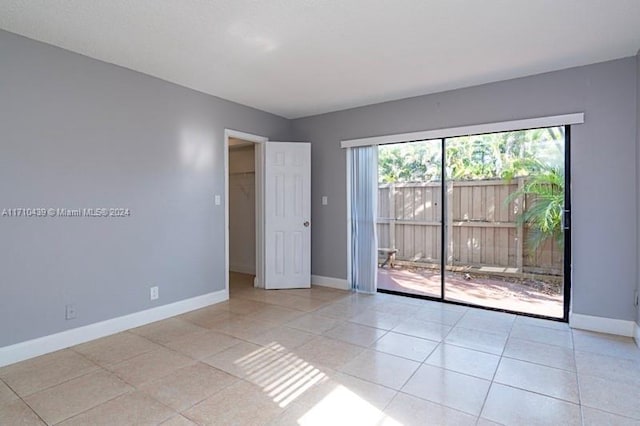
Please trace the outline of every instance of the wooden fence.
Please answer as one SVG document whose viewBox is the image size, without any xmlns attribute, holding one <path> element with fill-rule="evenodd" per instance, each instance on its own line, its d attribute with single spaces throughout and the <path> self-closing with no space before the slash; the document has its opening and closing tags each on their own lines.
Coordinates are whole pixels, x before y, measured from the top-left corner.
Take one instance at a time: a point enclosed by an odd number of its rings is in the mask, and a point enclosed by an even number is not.
<svg viewBox="0 0 640 426">
<path fill-rule="evenodd" d="M 448 265 L 459 266 L 494 267 L 496 271 L 516 273 L 529 273 L 561 275 L 563 266 L 563 252 L 554 241 L 548 240 L 535 251 L 531 250 L 526 243 L 529 231 L 526 226 L 517 225 L 516 219 L 522 208 L 526 208 L 527 200 L 517 199 L 510 203 L 504 201 L 524 183 L 523 177 L 509 182 L 501 180 L 454 181 L 447 182 L 446 229 L 450 229 L 445 242 L 445 254 Z M 441 241 L 441 186 L 439 182 L 429 183 L 381 184 L 379 188 L 378 207 L 378 247 L 398 248 L 397 259 L 425 263 L 440 263 Z"/>
</svg>

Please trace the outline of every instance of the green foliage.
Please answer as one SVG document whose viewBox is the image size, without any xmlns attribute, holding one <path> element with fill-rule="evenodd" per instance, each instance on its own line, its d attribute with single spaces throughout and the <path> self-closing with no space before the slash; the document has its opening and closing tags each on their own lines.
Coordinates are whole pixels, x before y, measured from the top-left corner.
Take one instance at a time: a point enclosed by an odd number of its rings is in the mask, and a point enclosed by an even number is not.
<svg viewBox="0 0 640 426">
<path fill-rule="evenodd" d="M 527 176 L 535 170 L 530 169 L 528 161 L 538 159 L 554 165 L 560 165 L 562 161 L 563 128 L 546 128 L 539 129 L 497 133 L 450 138 L 446 140 L 447 178 L 455 180 L 499 179 L 509 176 Z M 434 140 L 388 145 L 379 147 L 379 183 L 410 182 L 425 182 L 441 180 L 441 147 L 440 140 Z"/>
<path fill-rule="evenodd" d="M 521 197 L 527 200 L 526 209 L 517 218 L 519 223 L 528 225 L 530 230 L 528 243 L 534 251 L 548 238 L 554 238 L 562 247 L 563 239 L 561 218 L 564 201 L 564 129 L 560 127 L 497 133 L 450 138 L 446 139 L 446 177 L 452 180 L 476 180 L 501 179 L 509 181 L 518 177 L 526 177 L 526 182 L 523 188 L 509 197 L 506 202 L 511 203 Z M 379 183 L 400 183 L 441 181 L 441 140 L 432 140 L 383 146 L 379 146 Z"/>
<path fill-rule="evenodd" d="M 421 142 L 383 146 L 379 148 L 379 182 L 383 183 L 406 182 L 427 182 L 440 180 L 441 168 L 441 156 L 440 141 L 423 141 Z"/>
<path fill-rule="evenodd" d="M 564 243 L 562 224 L 562 214 L 564 207 L 564 175 L 562 167 L 549 166 L 535 160 L 537 170 L 527 180 L 523 187 L 509 196 L 504 202 L 510 203 L 519 198 L 526 198 L 527 202 L 525 210 L 516 218 L 518 224 L 528 224 L 530 231 L 528 241 L 529 246 L 534 252 L 545 241 L 549 238 L 553 238 L 559 247 L 563 247 Z"/>
</svg>

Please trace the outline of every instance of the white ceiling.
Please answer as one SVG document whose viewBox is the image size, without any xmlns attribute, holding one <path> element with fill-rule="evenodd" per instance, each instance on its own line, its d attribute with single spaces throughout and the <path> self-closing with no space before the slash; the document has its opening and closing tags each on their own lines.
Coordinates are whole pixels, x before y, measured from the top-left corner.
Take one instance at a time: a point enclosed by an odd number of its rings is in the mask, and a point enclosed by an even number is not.
<svg viewBox="0 0 640 426">
<path fill-rule="evenodd" d="M 0 28 L 154 76 L 191 88 L 290 118 L 298 117 L 495 81 L 634 55 L 640 47 L 640 0 L 217 0 L 0 0 Z"/>
</svg>

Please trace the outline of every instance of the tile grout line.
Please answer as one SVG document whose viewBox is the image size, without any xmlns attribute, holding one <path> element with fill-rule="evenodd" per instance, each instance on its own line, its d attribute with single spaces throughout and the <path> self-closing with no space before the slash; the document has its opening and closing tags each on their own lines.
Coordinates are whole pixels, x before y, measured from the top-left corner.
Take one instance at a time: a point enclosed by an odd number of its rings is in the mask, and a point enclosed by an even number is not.
<svg viewBox="0 0 640 426">
<path fill-rule="evenodd" d="M 495 378 L 502 362 L 504 355 L 511 333 L 516 323 L 517 315 L 513 320 L 508 334 L 504 345 L 500 355 L 499 361 L 492 377 L 489 384 L 489 387 L 486 394 L 478 416 L 478 422 L 480 418 L 481 418 L 485 408 L 487 400 L 488 400 L 489 394 L 495 382 Z"/>
<path fill-rule="evenodd" d="M 345 322 L 349 322 L 367 327 L 371 327 L 369 324 L 362 324 L 351 322 L 349 316 L 341 316 L 337 318 L 339 319 L 341 323 Z M 330 303 L 324 306 L 320 307 L 319 307 L 313 311 L 309 312 L 307 312 L 307 314 L 312 313 L 318 313 L 315 311 L 317 311 L 326 307 L 330 306 L 335 303 L 340 303 L 340 301 L 335 301 Z M 397 397 L 399 393 L 401 393 L 405 394 L 404 392 L 389 388 L 390 389 L 396 392 L 396 394 L 392 400 L 385 406 L 385 408 Z M 468 311 L 463 315 L 462 315 L 450 329 L 447 335 L 455 328 L 460 319 L 464 317 Z M 444 344 L 444 339 L 446 339 L 446 335 L 438 344 L 434 349 L 435 351 L 440 345 Z M 381 386 L 386 387 L 383 385 L 381 385 L 377 383 L 368 381 L 368 380 L 360 378 L 357 379 L 362 380 L 363 380 L 378 386 Z M 511 326 L 509 334 L 507 336 L 507 342 L 508 342 L 510 335 L 511 332 L 515 323 L 515 319 Z M 506 346 L 506 343 L 504 348 L 503 346 L 502 354 L 501 352 L 500 359 L 502 360 Z M 388 333 L 393 331 L 393 329 L 391 330 L 383 330 L 385 331 L 385 335 Z M 421 362 L 421 365 L 423 365 L 428 357 L 429 355 Z M 371 346 L 375 344 L 375 342 L 365 348 L 371 349 Z M 495 372 L 494 373 L 494 378 L 495 378 L 496 373 L 497 371 L 497 367 Z M 332 329 L 337 327 L 341 325 L 339 324 L 332 328 Z M 492 384 L 494 379 L 492 378 L 491 382 Z M 348 373 L 343 373 L 350 376 Z M 324 336 L 330 338 L 332 338 L 329 336 Z M 540 343 L 538 342 L 532 341 L 535 343 Z M 548 395 L 541 394 L 541 395 L 546 396 Z M 575 355 L 575 350 L 574 352 L 574 357 Z M 483 404 L 483 409 L 484 407 L 484 402 Z M 334 339 L 337 340 L 341 340 L 339 339 Z M 385 313 L 387 312 L 383 312 L 381 313 Z M 324 333 L 320 334 L 324 335 Z M 556 346 L 558 345 L 554 345 L 552 346 Z M 533 363 L 531 364 L 535 364 L 537 363 Z M 486 399 L 485 397 L 485 401 L 486 403 Z M 374 328 L 376 328 L 377 327 L 372 327 Z M 433 352 L 434 351 L 430 352 L 433 353 Z M 351 376 L 353 377 L 355 377 L 355 376 Z M 410 380 L 410 379 L 411 378 L 407 379 Z M 342 321 L 345 320 L 347 321 Z M 415 337 L 417 336 L 412 336 Z M 351 342 L 346 342 L 349 343 Z M 475 376 L 470 376 L 473 377 Z M 428 401 L 431 402 L 433 401 Z"/>
<path fill-rule="evenodd" d="M 133 390 L 130 390 L 122 393 L 106 400 L 98 404 L 88 408 L 80 412 L 74 414 L 69 417 L 65 418 L 54 424 L 57 425 L 64 422 L 79 416 L 85 413 L 94 409 L 110 402 L 116 399 L 125 395 L 129 395 L 138 390 L 134 387 Z"/>
<path fill-rule="evenodd" d="M 4 384 L 11 392 L 14 395 L 18 398 L 20 398 L 20 396 L 5 380 L 0 377 L 0 384 Z"/>
<path fill-rule="evenodd" d="M 170 407 L 165 404 L 164 403 L 145 391 L 136 388 L 136 390 L 143 393 L 175 413 L 180 416 L 183 416 L 191 421 L 196 422 L 184 414 L 184 412 L 188 411 L 197 405 L 221 392 L 226 389 L 243 379 L 235 377 L 239 380 L 234 381 L 234 382 L 224 386 L 212 394 L 207 396 L 200 400 L 181 410 L 177 410 Z M 214 367 L 210 366 L 212 368 L 216 370 L 230 375 L 229 373 L 225 372 Z M 176 417 L 174 416 L 169 418 Z"/>
<path fill-rule="evenodd" d="M 451 343 L 444 342 L 446 338 L 456 327 L 468 329 L 465 327 L 458 327 L 458 324 L 467 313 L 472 311 L 467 310 L 453 325 L 448 325 L 450 329 L 446 336 L 438 344 L 434 349 L 434 351 L 438 349 L 438 347 L 446 344 L 450 344 L 460 348 L 496 356 L 497 354 L 480 350 L 469 348 Z M 507 334 L 505 345 L 502 350 L 500 356 L 500 361 L 504 358 L 513 359 L 509 357 L 505 357 L 504 354 L 509 338 L 517 320 L 518 316 L 516 314 L 511 324 L 510 330 Z M 421 398 L 417 396 L 406 393 L 399 389 L 397 392 L 432 403 L 469 415 L 471 414 L 436 402 Z M 491 387 L 494 383 L 495 375 L 497 374 L 498 364 L 491 380 L 486 380 L 490 382 L 490 387 L 483 402 L 483 406 L 477 418 L 479 422 Z M 538 392 L 525 390 L 525 391 L 545 397 L 571 404 L 578 405 L 566 400 L 541 393 Z M 482 380 L 481 378 L 465 373 L 445 368 L 442 368 L 443 370 L 450 371 L 455 373 Z M 527 362 L 533 364 L 556 369 L 562 371 L 570 371 L 562 369 L 522 360 L 517 361 Z M 523 389 L 508 385 L 503 385 L 521 391 Z M 564 348 L 563 346 L 553 345 L 548 345 L 560 348 Z M 535 326 L 538 327 L 553 330 L 553 328 Z M 543 344 L 536 341 L 530 341 L 525 339 L 526 341 L 536 343 Z M 421 363 L 421 365 L 428 365 L 430 364 L 425 364 L 426 360 Z M 407 380 L 407 383 L 415 373 Z M 498 335 L 498 333 L 492 333 L 490 334 Z M 371 383 L 376 384 L 378 383 L 368 381 Z M 468 330 L 476 331 L 477 330 L 469 329 Z M 434 321 L 426 321 L 430 323 Z M 443 325 L 441 322 L 437 324 Z M 367 381 L 366 379 L 360 379 Z"/>
<path fill-rule="evenodd" d="M 91 362 L 104 369 L 109 372 L 111 372 L 107 366 L 112 366 L 118 364 L 122 362 L 128 361 L 138 356 L 157 350 L 157 348 L 146 350 L 132 356 L 125 358 L 114 363 L 108 363 L 105 365 L 103 365 L 94 360 L 87 355 L 75 349 L 80 344 L 67 348 Z M 119 333 L 102 338 L 91 341 L 85 343 L 90 343 L 102 339 L 111 337 L 121 333 L 127 333 L 131 335 L 142 339 L 147 341 L 147 342 L 155 345 L 159 345 L 158 343 L 149 339 L 144 336 L 139 335 L 135 333 L 131 333 L 128 329 Z"/>
<path fill-rule="evenodd" d="M 116 396 L 62 420 L 61 422 L 68 420 L 125 395 L 137 392 L 141 392 L 168 409 L 175 414 L 181 415 L 181 413 L 169 407 L 146 392 L 140 389 L 135 385 L 126 381 L 126 380 L 104 366 L 94 361 L 84 354 L 74 349 L 77 345 L 70 347 L 62 349 L 67 349 L 83 358 L 96 367 L 96 369 L 45 388 L 41 389 L 26 396 L 29 396 L 55 387 L 100 371 L 103 371 L 116 377 L 124 383 L 130 386 L 131 390 L 122 393 Z M 202 362 L 202 361 L 181 353 L 165 345 L 170 342 L 163 342 L 155 341 L 137 333 L 129 333 L 132 335 L 142 338 L 151 343 L 159 345 L 162 348 L 189 358 L 194 361 L 191 365 Z M 13 388 L 0 379 L 16 396 L 20 400 L 40 419 L 46 424 L 43 418 L 25 401 L 23 397 L 16 393 Z M 119 361 L 113 365 L 119 364 L 160 349 L 151 349 Z M 177 369 L 169 373 L 146 383 L 161 379 L 166 377 L 179 369 Z M 222 370 L 208 364 L 203 363 L 213 369 L 228 374 Z M 213 395 L 211 395 L 197 402 L 187 409 L 188 409 L 208 398 Z M 231 385 L 228 385 L 218 391 L 217 393 Z M 239 338 L 239 340 L 251 343 L 243 339 Z M 212 331 L 213 330 L 202 327 L 207 330 Z M 126 330 L 122 332 L 130 332 L 130 330 Z M 244 380 L 241 377 L 237 380 Z M 229 335 L 232 337 L 237 338 L 236 336 Z"/>
<path fill-rule="evenodd" d="M 69 347 L 61 350 L 70 350 L 74 353 L 80 356 L 98 368 L 81 375 L 63 381 L 55 385 L 44 388 L 25 396 L 25 398 L 29 397 L 41 392 L 52 389 L 56 387 L 70 382 L 74 380 L 82 378 L 95 373 L 101 370 L 105 371 L 109 374 L 114 374 L 107 370 L 102 366 L 87 358 L 83 355 L 79 353 L 72 349 L 74 347 Z M 12 388 L 5 382 L 5 383 L 22 401 L 43 423 L 47 425 L 49 424 L 29 403 Z M 61 420 L 55 424 L 58 424 L 71 418 L 81 413 L 77 413 L 77 414 Z M 116 397 L 126 394 L 128 392 L 124 392 Z M 89 408 L 90 409 L 102 404 L 97 405 Z M 88 410 L 84 410 L 84 412 Z"/>
<path fill-rule="evenodd" d="M 0 377 L 0 382 L 4 383 L 14 394 L 17 398 L 20 401 L 26 406 L 27 406 L 30 411 L 44 424 L 46 425 L 47 423 L 40 415 L 40 414 L 35 411 L 22 396 L 17 393 L 8 383 L 1 378 Z"/>
<path fill-rule="evenodd" d="M 403 392 L 402 390 L 411 379 L 415 376 L 422 366 L 424 366 L 426 361 L 440 346 L 444 344 L 444 340 L 448 334 L 449 334 L 464 315 L 462 315 L 450 328 L 446 335 L 442 337 L 442 338 L 429 354 L 425 358 L 419 365 L 416 369 L 404 382 L 396 392 L 396 394 L 392 400 L 385 406 L 385 410 L 397 397 L 401 393 L 405 395 L 423 400 L 444 407 L 448 409 L 452 409 L 465 414 L 469 415 L 469 413 L 464 412 L 451 407 L 421 398 L 420 397 Z M 391 332 L 391 330 L 388 331 Z"/>
<path fill-rule="evenodd" d="M 581 406 L 585 408 L 586 408 L 603 413 L 612 415 L 616 417 L 620 417 L 626 419 L 634 421 L 635 423 L 639 423 L 640 421 L 640 417 L 631 417 L 628 415 L 606 410 L 602 408 L 598 408 L 587 405 Z"/>
<path fill-rule="evenodd" d="M 63 422 L 85 413 L 100 406 L 108 403 L 125 395 L 129 395 L 135 392 L 141 392 L 146 393 L 137 388 L 138 387 L 128 382 L 114 372 L 86 357 L 84 354 L 77 352 L 70 347 L 71 350 L 97 366 L 109 374 L 114 376 L 127 385 L 132 388 L 132 389 L 115 396 L 75 414 L 56 423 L 59 424 Z M 152 352 L 154 351 L 146 351 L 128 359 L 129 360 L 141 355 Z M 153 343 L 155 343 L 143 336 L 136 335 L 135 333 L 130 333 L 132 334 L 145 339 Z M 82 376 L 76 377 L 78 378 L 83 377 L 94 372 L 90 372 Z M 66 383 L 76 378 L 63 382 Z M 125 360 L 115 363 L 125 362 Z M 156 399 L 149 395 L 152 399 Z M 164 406 L 159 400 L 158 402 Z"/>
<path fill-rule="evenodd" d="M 108 373 L 112 373 L 102 366 L 92 361 L 85 357 L 81 354 L 73 350 L 71 346 L 60 350 L 61 351 L 71 350 L 74 353 L 80 356 L 91 363 L 95 368 L 77 376 L 72 377 L 61 381 L 53 385 L 42 388 L 23 396 L 19 395 L 5 380 L 3 380 L 21 399 L 30 397 L 36 394 L 70 382 L 74 380 L 79 379 L 88 375 L 96 373 L 100 370 L 104 370 Z M 50 354 L 46 354 L 41 356 L 46 356 Z"/>
<path fill-rule="evenodd" d="M 108 403 L 125 395 L 130 395 L 136 392 L 142 393 L 169 410 L 175 414 L 182 415 L 182 411 L 176 410 L 168 406 L 147 392 L 141 389 L 137 386 L 127 381 L 116 374 L 107 370 L 106 371 L 112 374 L 132 388 L 131 390 L 127 391 L 80 412 L 57 423 L 58 424 L 81 415 L 98 407 Z M 179 370 L 199 363 L 203 363 L 211 368 L 226 374 L 228 373 L 215 367 L 198 360 L 195 360 L 195 362 L 179 368 L 163 376 L 142 383 L 139 385 L 144 385 L 165 378 Z M 184 410 L 185 411 L 232 385 L 232 384 L 225 386 L 213 394 L 206 397 Z M 233 376 L 239 380 L 243 379 Z M 167 420 L 175 416 L 164 419 Z M 128 360 L 135 358 L 134 356 Z M 187 355 L 179 354 L 185 356 Z"/>
<path fill-rule="evenodd" d="M 575 370 L 570 370 L 563 368 L 549 365 L 538 362 L 528 360 L 519 358 L 516 358 L 512 356 L 506 355 L 502 355 L 501 358 L 506 358 L 506 359 L 519 362 L 529 364 L 540 367 L 548 368 L 553 370 L 557 370 L 563 372 L 570 373 L 574 373 L 577 371 Z"/>
<path fill-rule="evenodd" d="M 582 403 L 582 398 L 580 384 L 580 378 L 578 372 L 578 366 L 573 332 L 571 329 L 570 333 L 572 345 L 572 351 L 573 359 L 575 367 L 575 372 L 576 382 L 578 397 L 578 401 L 580 416 L 581 425 L 585 425 L 584 412 L 584 407 Z"/>
<path fill-rule="evenodd" d="M 42 416 L 35 410 L 33 408 L 29 403 L 20 396 L 18 394 L 18 396 L 23 403 L 41 420 L 43 424 L 47 425 L 48 424 Z"/>
<path fill-rule="evenodd" d="M 395 395 L 390 399 L 381 411 L 382 415 L 382 421 L 387 416 L 386 411 L 388 408 L 396 399 L 400 394 L 409 395 L 403 392 L 402 393 L 402 388 L 406 385 L 417 372 L 424 363 L 429 356 L 435 351 L 440 344 L 440 342 L 434 342 L 438 344 L 432 349 L 432 350 L 419 365 L 416 369 L 404 382 L 398 389 L 391 389 L 395 391 Z M 386 331 L 386 332 L 378 341 L 388 334 L 393 331 L 393 329 Z M 384 386 L 385 385 L 376 384 L 380 386 Z M 419 338 L 415 336 L 409 336 L 413 337 Z M 423 340 L 431 341 L 427 339 Z M 407 358 L 401 357 L 405 359 Z"/>
<path fill-rule="evenodd" d="M 231 386 L 239 381 L 243 381 L 264 391 L 261 385 L 251 382 L 245 378 L 239 377 L 204 362 L 204 361 L 180 352 L 167 346 L 170 342 L 157 342 L 146 337 L 132 332 L 131 334 L 142 338 L 167 350 L 188 358 L 195 362 L 174 370 L 166 375 L 144 382 L 144 384 L 163 379 L 178 370 L 199 363 L 203 363 L 211 368 L 224 373 L 229 374 L 238 380 L 220 389 L 213 394 L 206 397 L 187 408 L 179 411 L 167 406 L 149 394 L 135 386 L 127 382 L 112 371 L 95 362 L 83 354 L 73 349 L 75 347 L 66 348 L 86 359 L 92 364 L 97 366 L 99 370 L 94 370 L 52 386 L 45 389 L 49 389 L 96 372 L 102 370 L 114 375 L 132 387 L 131 391 L 125 392 L 86 410 L 80 413 L 75 414 L 64 421 L 86 412 L 120 397 L 135 392 L 140 392 L 146 395 L 163 406 L 167 407 L 174 415 L 168 418 L 174 418 L 175 414 L 179 415 L 199 404 L 203 401 Z M 338 368 L 334 371 L 355 378 L 358 380 L 369 383 L 373 385 L 388 389 L 396 393 L 393 396 L 384 406 L 380 412 L 384 415 L 385 411 L 400 394 L 406 395 L 462 413 L 469 415 L 469 413 L 413 395 L 403 392 L 402 389 L 415 375 L 420 368 L 425 365 L 428 358 L 439 348 L 447 344 L 444 340 L 457 328 L 466 328 L 459 326 L 460 322 L 472 311 L 468 309 L 451 325 L 446 325 L 450 328 L 440 341 L 435 341 L 401 333 L 400 334 L 427 341 L 437 343 L 434 347 L 424 359 L 418 363 L 418 367 L 402 385 L 398 390 L 389 387 L 360 377 L 354 376 L 348 373 L 340 372 Z M 368 324 L 361 324 L 350 321 L 351 318 L 360 314 L 339 316 L 338 318 L 328 317 L 326 318 L 338 321 L 338 324 L 323 333 L 318 334 L 312 333 L 314 338 L 323 337 L 333 340 L 353 344 L 353 343 L 325 335 L 325 333 L 338 327 L 345 324 L 353 324 L 380 330 L 384 332 L 377 340 L 367 346 L 355 345 L 363 349 L 360 353 L 366 350 L 376 350 L 371 348 L 382 338 L 392 332 L 395 327 L 390 330 L 379 329 Z M 480 420 L 488 398 L 489 393 L 495 381 L 498 369 L 503 359 L 513 359 L 505 355 L 506 348 L 518 318 L 517 315 L 512 322 L 507 335 L 505 343 L 499 356 L 499 361 L 497 366 L 489 383 L 489 388 L 483 402 L 480 412 L 476 418 L 476 422 Z M 208 331 L 212 331 L 224 335 L 229 336 L 240 341 L 218 353 L 223 352 L 243 342 L 258 346 L 262 348 L 269 349 L 267 345 L 255 343 L 246 339 L 246 337 L 238 337 L 232 334 L 228 334 L 219 330 L 199 326 Z M 337 299 L 332 301 L 327 301 L 314 309 L 309 311 L 301 311 L 301 316 L 308 315 L 318 315 L 322 316 L 318 311 L 336 304 L 339 304 L 346 299 Z M 239 299 L 246 300 L 265 305 L 265 309 L 271 306 L 277 307 L 291 309 L 289 306 L 249 299 Z M 575 372 L 577 381 L 579 379 L 578 370 L 577 372 L 576 353 L 573 337 L 573 333 L 571 333 L 571 338 L 573 359 L 576 364 Z M 583 407 L 580 394 L 579 381 L 578 383 L 578 405 L 580 406 L 581 420 L 584 424 Z M 529 392 L 565 402 L 571 403 L 571 401 L 567 401 L 563 399 L 532 391 L 526 391 Z M 7 385 L 11 391 L 15 393 L 18 398 L 24 402 L 37 416 L 42 419 L 35 410 L 28 405 L 25 400 L 16 393 L 13 389 Z M 564 371 L 568 371 L 563 369 L 524 360 L 517 360 L 524 362 Z M 129 358 L 120 361 L 114 365 L 127 361 L 147 353 L 152 352 L 152 349 L 141 353 Z M 285 327 L 289 322 L 281 324 L 273 324 L 274 329 Z M 477 378 L 478 377 L 444 368 L 443 369 L 471 377 Z M 375 311 L 385 315 L 396 315 L 392 313 L 377 310 Z M 249 313 L 237 314 L 243 318 L 248 318 Z M 474 349 L 452 344 L 454 346 L 463 348 L 469 350 L 476 350 Z M 288 352 L 295 354 L 295 348 L 290 348 Z M 191 322 L 188 319 L 183 320 L 192 324 L 199 325 Z M 521 389 L 514 386 L 504 385 L 516 389 Z M 542 344 L 541 342 L 524 340 L 535 343 Z M 364 312 L 372 307 L 364 307 Z M 292 296 L 303 298 L 301 296 L 295 295 L 289 295 Z M 550 345 L 551 346 L 563 348 L 562 346 Z M 360 354 L 350 358 L 352 360 Z M 289 408 L 285 408 L 282 412 L 284 412 Z M 41 389 L 34 393 L 45 390 Z M 442 325 L 443 323 L 433 322 Z M 0 379 L 0 382 L 4 383 L 4 381 Z M 191 420 L 188 416 L 184 417 Z M 389 354 L 393 356 L 399 355 Z M 478 351 L 483 353 L 485 351 Z M 553 330 L 551 327 L 549 330 Z M 128 330 L 123 332 L 129 332 Z M 492 355 L 496 355 L 494 352 Z"/>
</svg>

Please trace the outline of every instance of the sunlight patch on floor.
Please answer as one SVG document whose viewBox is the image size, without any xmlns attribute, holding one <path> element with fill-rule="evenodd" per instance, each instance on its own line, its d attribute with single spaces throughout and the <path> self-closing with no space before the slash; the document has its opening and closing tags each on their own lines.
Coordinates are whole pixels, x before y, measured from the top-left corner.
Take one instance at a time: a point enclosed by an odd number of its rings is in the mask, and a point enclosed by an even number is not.
<svg viewBox="0 0 640 426">
<path fill-rule="evenodd" d="M 288 407 L 316 385 L 328 386 L 326 395 L 318 396 L 319 401 L 310 400 L 309 407 L 297 420 L 298 425 L 325 425 L 333 423 L 348 424 L 376 424 L 383 419 L 391 425 L 401 425 L 391 419 L 385 417 L 383 411 L 375 406 L 341 383 L 330 384 L 331 378 L 323 371 L 306 361 L 276 342 L 272 342 L 265 347 L 254 351 L 236 360 L 235 364 L 243 370 L 249 381 L 261 387 L 273 402 L 283 408 Z"/>
<path fill-rule="evenodd" d="M 298 424 L 303 426 L 314 425 L 347 424 L 360 424 L 364 425 L 371 424 L 377 424 L 384 416 L 383 412 L 355 393 L 343 385 L 339 385 L 298 419 Z M 388 424 L 399 425 L 396 421 Z"/>
<path fill-rule="evenodd" d="M 310 388 L 328 377 L 323 372 L 291 352 L 287 352 L 285 348 L 277 342 L 273 342 L 266 347 L 262 348 L 236 360 L 235 364 L 241 367 L 247 375 L 248 380 L 260 386 L 269 397 L 281 407 L 286 407 Z"/>
</svg>

